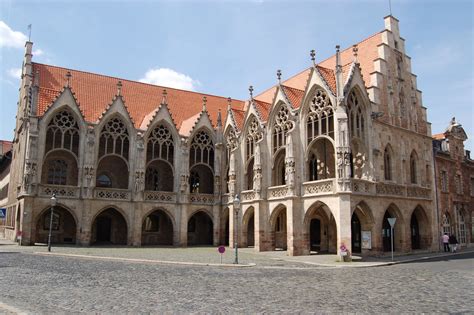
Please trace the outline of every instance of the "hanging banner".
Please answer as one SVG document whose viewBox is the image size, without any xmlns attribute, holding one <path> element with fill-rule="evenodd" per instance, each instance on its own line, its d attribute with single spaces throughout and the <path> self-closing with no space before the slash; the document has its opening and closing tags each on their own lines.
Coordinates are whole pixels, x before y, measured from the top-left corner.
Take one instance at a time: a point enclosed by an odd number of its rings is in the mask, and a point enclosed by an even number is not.
<svg viewBox="0 0 474 315">
<path fill-rule="evenodd" d="M 363 231 L 361 232 L 362 240 L 362 249 L 370 249 L 372 248 L 371 245 L 372 242 L 371 231 Z"/>
</svg>

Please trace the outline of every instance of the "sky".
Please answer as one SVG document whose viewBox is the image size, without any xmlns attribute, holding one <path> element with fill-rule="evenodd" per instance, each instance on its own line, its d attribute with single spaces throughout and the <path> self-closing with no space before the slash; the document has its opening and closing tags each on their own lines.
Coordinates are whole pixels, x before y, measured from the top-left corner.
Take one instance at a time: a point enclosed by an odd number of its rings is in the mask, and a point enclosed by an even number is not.
<svg viewBox="0 0 474 315">
<path fill-rule="evenodd" d="M 248 99 L 248 86 L 253 84 L 256 94 L 276 84 L 276 70 L 281 68 L 283 80 L 312 65 L 308 51 L 315 49 L 317 62 L 325 59 L 335 53 L 335 44 L 345 48 L 383 29 L 383 17 L 389 14 L 389 0 L 359 0 L 271 1 L 267 0 L 225 1 L 57 1 L 46 0 L 38 1 L 0 0 L 0 139 L 12 140 L 18 98 L 19 74 L 24 52 L 24 43 L 28 35 L 27 25 L 32 24 L 33 61 L 128 79 L 208 93 L 236 99 Z M 412 72 L 418 76 L 418 87 L 423 93 L 423 105 L 427 107 L 433 133 L 443 133 L 453 115 L 462 124 L 469 138 L 465 149 L 474 150 L 474 88 L 473 84 L 474 58 L 473 0 L 391 0 L 392 14 L 399 19 L 401 36 L 406 40 L 406 52 L 412 59 Z"/>
</svg>

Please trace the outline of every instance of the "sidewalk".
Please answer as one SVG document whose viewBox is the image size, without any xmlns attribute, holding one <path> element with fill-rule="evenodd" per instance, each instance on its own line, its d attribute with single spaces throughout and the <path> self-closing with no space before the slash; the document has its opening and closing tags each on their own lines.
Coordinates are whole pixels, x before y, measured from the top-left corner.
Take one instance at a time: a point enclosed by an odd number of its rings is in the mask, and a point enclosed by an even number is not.
<svg viewBox="0 0 474 315">
<path fill-rule="evenodd" d="M 234 249 L 227 248 L 221 259 L 216 247 L 191 247 L 187 248 L 165 247 L 138 247 L 116 246 L 103 246 L 83 247 L 71 245 L 52 245 L 52 253 L 47 253 L 47 247 L 42 245 L 32 246 L 19 246 L 15 243 L 0 239 L 0 252 L 19 252 L 40 255 L 56 255 L 73 258 L 115 260 L 133 262 L 164 264 L 212 266 L 227 267 L 238 267 L 233 264 L 235 255 Z M 278 269 L 337 268 L 376 267 L 424 260 L 434 258 L 452 256 L 474 251 L 474 246 L 455 253 L 429 252 L 418 252 L 400 255 L 395 255 L 392 262 L 390 254 L 379 257 L 365 257 L 353 256 L 353 262 L 340 262 L 340 257 L 332 254 L 323 254 L 303 256 L 287 256 L 287 251 L 255 252 L 253 248 L 243 248 L 238 250 L 239 260 L 239 267 L 249 267 L 272 268 Z"/>
</svg>

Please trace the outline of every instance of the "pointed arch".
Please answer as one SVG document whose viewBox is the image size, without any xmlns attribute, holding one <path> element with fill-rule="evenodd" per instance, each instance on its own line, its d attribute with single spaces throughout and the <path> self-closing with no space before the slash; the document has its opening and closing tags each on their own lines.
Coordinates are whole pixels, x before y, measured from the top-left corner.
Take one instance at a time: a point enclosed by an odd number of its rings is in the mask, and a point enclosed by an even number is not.
<svg viewBox="0 0 474 315">
<path fill-rule="evenodd" d="M 93 220 L 91 231 L 92 236 L 91 243 L 107 244 L 126 245 L 128 240 L 128 223 L 125 215 L 124 215 L 122 210 L 115 207 L 107 207 L 97 213 Z"/>
<path fill-rule="evenodd" d="M 189 165 L 190 173 L 189 182 L 191 193 L 207 193 L 212 194 L 214 191 L 214 146 L 212 136 L 204 129 L 197 131 L 192 139 L 190 147 Z"/>
<path fill-rule="evenodd" d="M 335 178 L 335 152 L 334 145 L 331 138 L 324 136 L 320 136 L 312 141 L 309 145 L 306 154 L 307 166 L 306 164 L 307 174 L 307 180 L 310 181 L 320 180 L 324 179 Z"/>
<path fill-rule="evenodd" d="M 394 251 L 398 251 L 403 250 L 405 239 L 405 225 L 403 216 L 401 212 L 397 206 L 392 202 L 386 210 L 382 222 L 382 245 L 383 251 L 391 251 L 391 244 L 392 240 L 391 229 L 388 219 L 391 218 L 396 218 L 396 222 L 393 231 L 393 241 Z"/>
<path fill-rule="evenodd" d="M 77 231 L 77 218 L 74 213 L 67 207 L 61 204 L 54 207 L 53 212 L 53 216 L 51 238 L 51 243 L 57 243 L 76 244 L 77 238 L 76 239 Z M 36 222 L 36 231 L 33 243 L 48 243 L 49 228 L 51 217 L 51 208 L 49 207 L 43 210 L 37 217 Z"/>
<path fill-rule="evenodd" d="M 293 128 L 293 123 L 290 119 L 290 115 L 291 115 L 289 107 L 283 102 L 279 102 L 275 108 L 273 120 L 272 129 L 272 151 L 275 156 L 278 150 L 286 145 L 286 136 L 288 132 Z"/>
<path fill-rule="evenodd" d="M 142 223 L 142 236 L 141 245 L 173 245 L 173 236 L 175 229 L 175 224 L 173 216 L 165 209 L 159 208 L 151 211 L 144 216 Z"/>
<path fill-rule="evenodd" d="M 252 207 L 247 208 L 244 213 L 242 219 L 242 242 L 244 247 L 251 247 L 255 246 L 255 211 L 254 207 L 250 206 Z"/>
<path fill-rule="evenodd" d="M 207 211 L 203 210 L 198 210 L 191 215 L 188 220 L 187 229 L 187 241 L 188 245 L 213 245 L 213 222 L 212 217 Z"/>
<path fill-rule="evenodd" d="M 387 144 L 385 147 L 383 157 L 384 180 L 393 180 L 393 150 L 390 144 Z"/>
<path fill-rule="evenodd" d="M 319 136 L 324 135 L 334 139 L 334 118 L 333 105 L 327 93 L 321 88 L 316 88 L 313 92 L 313 97 L 309 100 L 308 105 L 305 109 L 307 112 L 303 115 L 306 119 L 305 123 L 306 127 L 306 144 L 309 144 L 313 140 Z"/>
<path fill-rule="evenodd" d="M 333 214 L 330 208 L 324 203 L 320 201 L 315 201 L 306 211 L 303 223 L 304 229 L 304 237 L 305 245 L 309 252 L 314 251 L 318 253 L 324 252 L 335 253 L 337 250 L 337 225 Z"/>
<path fill-rule="evenodd" d="M 410 164 L 409 168 L 410 178 L 410 183 L 413 184 L 417 184 L 418 182 L 418 156 L 415 150 L 413 150 L 410 155 Z"/>
<path fill-rule="evenodd" d="M 348 94 L 346 103 L 347 105 L 347 110 L 350 138 L 358 138 L 365 142 L 367 135 L 367 122 L 368 122 L 365 103 L 361 92 L 359 87 L 355 85 Z"/>
<path fill-rule="evenodd" d="M 278 249 L 283 250 L 287 250 L 287 209 L 285 205 L 281 204 L 275 207 L 270 216 L 271 238 L 272 246 L 273 250 Z"/>
<path fill-rule="evenodd" d="M 430 248 L 431 244 L 432 237 L 431 232 L 431 225 L 430 220 L 424 208 L 420 204 L 411 212 L 410 223 L 411 247 L 411 249 L 426 249 Z"/>
</svg>

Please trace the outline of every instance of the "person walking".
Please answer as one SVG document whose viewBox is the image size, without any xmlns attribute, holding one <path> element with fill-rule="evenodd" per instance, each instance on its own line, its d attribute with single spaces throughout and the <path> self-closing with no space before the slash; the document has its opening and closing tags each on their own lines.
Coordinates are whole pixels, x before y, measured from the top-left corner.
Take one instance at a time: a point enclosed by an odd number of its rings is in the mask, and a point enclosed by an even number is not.
<svg viewBox="0 0 474 315">
<path fill-rule="evenodd" d="M 458 242 L 455 235 L 453 234 L 452 233 L 449 237 L 449 247 L 451 248 L 451 252 L 454 253 L 457 251 L 457 246 Z"/>
<path fill-rule="evenodd" d="M 444 247 L 444 252 L 448 252 L 450 251 L 449 242 L 450 236 L 449 238 L 448 233 L 444 233 L 443 237 L 442 235 L 442 240 Z"/>
</svg>

